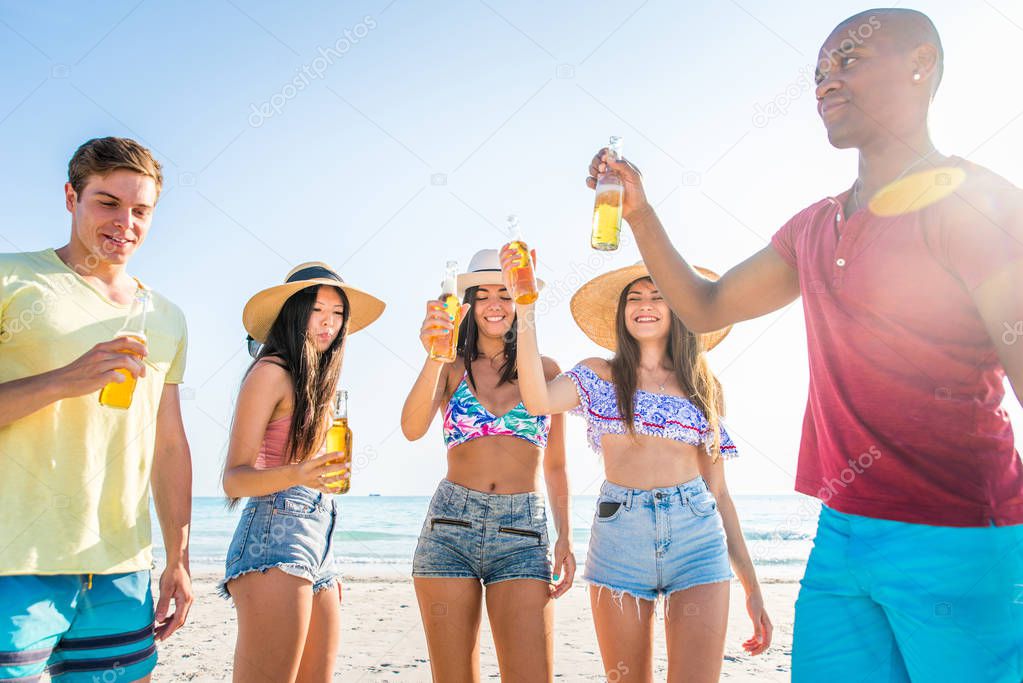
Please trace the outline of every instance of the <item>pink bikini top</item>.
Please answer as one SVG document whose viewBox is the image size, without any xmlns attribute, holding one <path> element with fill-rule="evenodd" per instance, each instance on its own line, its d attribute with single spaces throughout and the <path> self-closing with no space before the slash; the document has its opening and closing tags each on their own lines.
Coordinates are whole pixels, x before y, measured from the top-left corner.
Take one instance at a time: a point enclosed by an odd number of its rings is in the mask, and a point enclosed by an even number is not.
<svg viewBox="0 0 1023 683">
<path fill-rule="evenodd" d="M 265 469 L 282 466 L 289 463 L 285 457 L 292 415 L 285 416 L 271 421 L 267 424 L 261 446 L 254 465 L 256 469 Z M 324 444 L 316 455 L 326 454 L 326 444 Z"/>
</svg>

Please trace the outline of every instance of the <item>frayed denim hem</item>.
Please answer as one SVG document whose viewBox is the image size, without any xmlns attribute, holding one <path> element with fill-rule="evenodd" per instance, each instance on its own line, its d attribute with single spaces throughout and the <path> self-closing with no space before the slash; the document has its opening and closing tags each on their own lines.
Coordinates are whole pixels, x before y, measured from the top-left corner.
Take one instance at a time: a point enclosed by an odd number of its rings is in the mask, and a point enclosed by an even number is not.
<svg viewBox="0 0 1023 683">
<path fill-rule="evenodd" d="M 642 600 L 647 602 L 656 603 L 657 599 L 656 593 L 652 598 L 645 595 L 639 595 L 627 590 L 617 588 L 611 585 L 583 578 L 591 587 L 598 587 L 598 601 L 604 589 L 610 592 L 612 601 L 617 604 L 620 610 L 624 611 L 624 596 L 628 595 L 633 598 L 636 604 L 637 620 L 641 617 L 639 606 L 639 601 Z"/>
<path fill-rule="evenodd" d="M 515 580 L 535 580 L 547 584 L 551 584 L 552 582 L 551 576 L 545 576 L 534 574 L 522 574 L 520 575 L 515 575 L 503 576 L 498 578 L 494 578 L 484 582 L 484 586 L 488 587 L 503 582 Z"/>
<path fill-rule="evenodd" d="M 637 618 L 641 617 L 639 606 L 640 600 L 656 604 L 663 601 L 665 619 L 669 618 L 669 606 L 671 595 L 698 586 L 726 582 L 730 582 L 733 577 L 730 573 L 725 577 L 695 582 L 673 589 L 669 592 L 656 592 L 653 598 L 646 595 L 638 595 L 631 591 L 617 588 L 608 584 L 583 578 L 589 585 L 598 588 L 598 600 L 603 590 L 609 590 L 613 602 L 617 604 L 622 611 L 624 611 L 624 597 L 627 595 L 633 598 L 636 604 Z"/>
<path fill-rule="evenodd" d="M 305 566 L 293 563 L 275 563 L 243 570 L 226 577 L 219 582 L 217 588 L 217 592 L 219 596 L 225 599 L 230 599 L 231 597 L 227 586 L 229 582 L 241 576 L 255 572 L 264 573 L 270 569 L 276 568 L 290 575 L 309 580 L 315 586 L 316 580 L 314 573 Z"/>
<path fill-rule="evenodd" d="M 329 590 L 341 585 L 341 578 L 339 575 L 335 575 L 326 580 L 321 580 L 313 584 L 313 596 L 325 590 Z"/>
</svg>

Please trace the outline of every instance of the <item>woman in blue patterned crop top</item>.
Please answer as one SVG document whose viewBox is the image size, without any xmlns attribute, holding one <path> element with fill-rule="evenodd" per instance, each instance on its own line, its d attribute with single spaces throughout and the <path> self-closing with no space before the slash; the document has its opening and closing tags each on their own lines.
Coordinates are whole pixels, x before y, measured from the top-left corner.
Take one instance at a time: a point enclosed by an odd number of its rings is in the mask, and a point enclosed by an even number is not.
<svg viewBox="0 0 1023 683">
<path fill-rule="evenodd" d="M 443 433 L 447 451 L 448 473 L 433 496 L 413 560 L 414 582 L 426 633 L 434 681 L 479 680 L 479 629 L 484 590 L 502 676 L 531 681 L 553 681 L 553 600 L 570 588 L 576 570 L 571 541 L 562 416 L 529 415 L 520 398 L 515 364 L 516 340 L 514 305 L 502 284 L 497 250 L 484 250 L 473 258 L 468 272 L 458 276 L 458 289 L 464 300 L 458 358 L 453 364 L 427 359 L 403 407 L 402 432 L 412 441 L 424 436 L 437 412 L 443 410 Z M 420 337 L 427 351 L 438 334 L 448 334 L 454 327 L 438 301 L 430 301 Z M 554 525 L 558 532 L 552 567 L 544 496 L 539 490 L 541 465 L 553 508 Z M 553 361 L 542 358 L 543 373 L 550 379 L 560 373 Z"/>
<path fill-rule="evenodd" d="M 769 647 L 772 629 L 755 572 L 724 477 L 723 460 L 737 455 L 735 446 L 720 421 L 723 403 L 720 384 L 708 366 L 704 352 L 723 338 L 728 330 L 696 336 L 674 316 L 641 263 L 603 275 L 582 286 L 571 301 L 573 317 L 589 338 L 615 353 L 610 361 L 592 357 L 552 381 L 544 376 L 537 350 L 532 307 L 516 305 L 519 346 L 517 361 L 523 398 L 529 412 L 558 414 L 570 411 L 585 418 L 591 447 L 603 455 L 605 477 L 594 518 L 585 569 L 601 655 L 607 672 L 624 665 L 639 680 L 651 680 L 654 606 L 664 596 L 670 681 L 684 669 L 689 680 L 716 681 L 720 675 L 727 624 L 731 563 L 745 590 L 755 633 L 743 646 L 753 655 Z"/>
</svg>

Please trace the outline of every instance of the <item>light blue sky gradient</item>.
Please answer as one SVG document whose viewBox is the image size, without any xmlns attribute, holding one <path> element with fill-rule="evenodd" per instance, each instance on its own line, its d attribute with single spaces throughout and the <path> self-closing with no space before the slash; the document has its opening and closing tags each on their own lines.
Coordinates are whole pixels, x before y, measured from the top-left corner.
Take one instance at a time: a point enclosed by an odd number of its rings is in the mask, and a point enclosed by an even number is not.
<svg viewBox="0 0 1023 683">
<path fill-rule="evenodd" d="M 589 158 L 613 133 L 625 136 L 625 154 L 644 170 L 648 191 L 676 244 L 694 262 L 721 272 L 765 245 L 776 228 L 806 204 L 849 187 L 855 173 L 855 153 L 830 149 L 813 105 L 812 70 L 819 45 L 838 21 L 867 7 L 864 3 L 750 0 L 575 2 L 250 2 L 241 0 L 171 3 L 125 2 L 0 3 L 0 138 L 4 162 L 0 167 L 0 251 L 32 250 L 66 243 L 69 225 L 61 194 L 69 155 L 86 138 L 114 134 L 134 137 L 150 146 L 165 167 L 166 183 L 150 236 L 132 266 L 134 272 L 183 307 L 192 335 L 183 407 L 196 465 L 196 494 L 216 495 L 235 394 L 247 362 L 240 316 L 245 300 L 304 260 L 327 260 L 350 281 L 388 301 L 380 323 L 352 337 L 342 381 L 350 391 L 357 457 L 353 494 L 427 494 L 444 474 L 445 458 L 438 424 L 421 442 L 407 444 L 397 427 L 401 404 L 424 358 L 417 336 L 425 298 L 434 296 L 447 258 L 466 264 L 476 249 L 501 246 L 504 216 L 515 212 L 541 259 L 539 273 L 550 285 L 541 302 L 541 348 L 564 367 L 601 352 L 573 325 L 567 300 L 584 279 L 639 259 L 630 238 L 619 252 L 605 256 L 587 248 L 592 192 L 582 184 Z M 944 38 L 948 64 L 932 121 L 936 143 L 1023 184 L 1023 99 L 1011 76 L 1023 30 L 1023 8 L 1010 0 L 925 0 L 914 5 L 932 15 Z M 801 306 L 798 302 L 782 312 L 741 325 L 711 356 L 729 398 L 728 426 L 743 455 L 727 469 L 734 492 L 791 492 L 807 384 L 807 363 Z M 601 464 L 585 445 L 582 421 L 569 417 L 569 458 L 573 492 L 594 493 L 601 479 Z M 1018 404 L 1008 401 L 1015 423 L 1023 424 Z"/>
</svg>

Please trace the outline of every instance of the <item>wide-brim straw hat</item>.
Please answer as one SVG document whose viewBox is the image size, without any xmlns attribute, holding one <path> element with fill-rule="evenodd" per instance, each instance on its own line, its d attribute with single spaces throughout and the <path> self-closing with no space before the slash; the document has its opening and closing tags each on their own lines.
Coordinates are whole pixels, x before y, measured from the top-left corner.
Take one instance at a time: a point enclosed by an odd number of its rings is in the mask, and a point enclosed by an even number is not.
<svg viewBox="0 0 1023 683">
<path fill-rule="evenodd" d="M 632 283 L 639 279 L 650 276 L 647 266 L 642 262 L 602 274 L 582 285 L 572 298 L 570 304 L 571 311 L 576 323 L 589 338 L 603 348 L 613 351 L 617 351 L 616 326 L 616 313 L 621 292 Z M 722 329 L 698 335 L 704 351 L 708 351 L 720 343 L 731 330 L 731 326 Z M 719 279 L 719 275 L 708 269 L 694 265 L 695 270 L 711 281 Z"/>
<path fill-rule="evenodd" d="M 262 290 L 249 299 L 243 310 L 243 325 L 250 336 L 260 343 L 265 343 L 267 335 L 286 301 L 297 292 L 310 286 L 325 285 L 342 289 L 347 297 L 349 305 L 349 320 L 347 333 L 352 334 L 369 325 L 379 318 L 386 305 L 383 301 L 364 291 L 347 283 L 327 264 L 320 262 L 307 262 L 294 267 L 285 278 L 285 283 Z"/>
<path fill-rule="evenodd" d="M 470 261 L 467 271 L 457 276 L 457 295 L 459 299 L 463 299 L 467 288 L 483 285 L 499 285 L 503 286 L 504 282 L 502 277 L 499 250 L 493 249 L 485 249 L 477 252 Z M 544 286 L 544 282 L 537 277 L 537 287 L 540 291 Z"/>
</svg>

